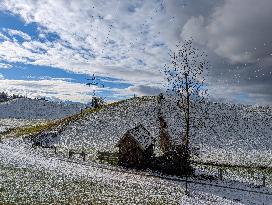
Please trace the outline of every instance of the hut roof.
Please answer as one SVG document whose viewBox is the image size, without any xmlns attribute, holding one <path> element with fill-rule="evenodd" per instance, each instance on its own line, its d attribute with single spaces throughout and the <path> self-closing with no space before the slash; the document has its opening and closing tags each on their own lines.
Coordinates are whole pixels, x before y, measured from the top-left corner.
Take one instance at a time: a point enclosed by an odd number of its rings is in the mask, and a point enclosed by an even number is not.
<svg viewBox="0 0 272 205">
<path fill-rule="evenodd" d="M 59 134 L 58 133 L 57 131 L 46 131 L 48 132 L 43 132 L 39 134 L 38 133 L 38 137 L 55 137 Z"/>
<path fill-rule="evenodd" d="M 55 144 L 57 140 L 58 132 L 56 131 L 49 131 L 47 132 L 43 132 L 37 135 L 35 141 L 38 141 L 42 143 L 46 143 L 47 145 L 51 145 Z"/>
<path fill-rule="evenodd" d="M 138 143 L 143 150 L 147 149 L 152 143 L 152 137 L 148 130 L 141 124 L 140 125 L 127 131 L 126 134 L 128 134 L 134 138 Z"/>
</svg>

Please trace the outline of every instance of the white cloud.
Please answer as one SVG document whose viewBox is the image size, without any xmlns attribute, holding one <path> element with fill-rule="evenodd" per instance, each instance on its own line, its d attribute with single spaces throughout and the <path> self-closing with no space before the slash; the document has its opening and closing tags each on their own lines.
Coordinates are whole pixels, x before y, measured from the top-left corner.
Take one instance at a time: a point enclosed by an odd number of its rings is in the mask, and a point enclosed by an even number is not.
<svg viewBox="0 0 272 205">
<path fill-rule="evenodd" d="M 252 0 L 226 0 L 223 6 L 215 8 L 215 10 L 209 17 L 205 18 L 201 16 L 197 18 L 193 16 L 190 20 L 189 19 L 183 28 L 182 37 L 192 36 L 201 44 L 206 45 L 215 51 L 218 55 L 228 59 L 233 63 L 249 63 L 256 62 L 258 58 L 262 58 L 267 57 L 272 49 L 271 39 L 272 31 L 271 17 L 272 3 L 270 0 L 264 0 L 260 1 Z"/>
<path fill-rule="evenodd" d="M 157 95 L 163 91 L 163 89 L 155 86 L 143 85 L 140 85 L 136 86 L 131 86 L 127 88 L 127 90 L 130 94 L 133 93 L 137 95 L 138 97 L 138 95 L 142 96 L 151 95 Z"/>
<path fill-rule="evenodd" d="M 200 17 L 193 17 L 188 20 L 183 27 L 181 35 L 182 39 L 189 39 L 193 37 L 194 40 L 202 44 L 203 44 L 207 43 L 206 39 L 207 39 L 206 33 L 204 29 L 203 30 L 205 20 L 203 16 L 198 16 Z"/>
<path fill-rule="evenodd" d="M 31 37 L 27 34 L 21 31 L 12 29 L 4 29 L 4 31 L 8 33 L 11 37 L 18 36 L 19 36 L 25 40 L 28 41 L 32 40 L 31 39 Z"/>
<path fill-rule="evenodd" d="M 83 84 L 77 83 L 68 82 L 63 80 L 58 79 L 40 80 L 31 80 L 27 81 L 21 80 L 11 80 L 5 79 L 0 74 L 0 90 L 10 93 L 26 95 L 32 98 L 45 96 L 54 99 L 64 100 L 68 100 L 78 102 L 89 102 L 91 99 L 91 94 L 94 89 L 99 91 L 99 89 L 95 87 L 89 87 Z"/>
<path fill-rule="evenodd" d="M 5 40 L 3 41 L 10 40 L 8 37 L 0 32 L 0 40 Z"/>
<path fill-rule="evenodd" d="M 271 14 L 272 6 L 272 1 L 268 0 L 259 1 L 251 0 L 225 0 L 221 6 L 213 7 L 213 11 L 207 16 L 198 14 L 190 18 L 182 28 L 181 37 L 185 39 L 191 36 L 201 45 L 209 51 L 210 62 L 214 63 L 209 82 L 214 97 L 222 96 L 229 100 L 236 98 L 241 101 L 254 103 L 271 104 L 272 94 L 270 87 L 272 86 L 271 74 L 272 58 L 271 54 L 272 48 L 271 38 L 272 34 Z M 227 90 L 231 88 L 229 93 L 222 92 L 222 85 Z M 217 84 L 218 79 L 223 83 Z"/>
<path fill-rule="evenodd" d="M 0 63 L 0 69 L 9 69 L 13 67 L 12 65 L 5 63 Z"/>
</svg>

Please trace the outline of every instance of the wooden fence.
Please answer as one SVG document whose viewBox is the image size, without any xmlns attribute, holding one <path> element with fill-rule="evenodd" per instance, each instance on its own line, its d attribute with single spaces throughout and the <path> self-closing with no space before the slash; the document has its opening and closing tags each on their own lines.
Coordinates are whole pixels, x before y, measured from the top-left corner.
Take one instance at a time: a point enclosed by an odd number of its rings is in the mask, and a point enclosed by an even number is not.
<svg viewBox="0 0 272 205">
<path fill-rule="evenodd" d="M 78 152 L 77 152 L 73 150 L 69 150 L 68 154 L 68 158 L 70 159 L 74 156 L 72 155 L 78 155 L 82 157 L 83 161 L 86 161 L 86 157 L 87 155 L 84 151 Z"/>
<path fill-rule="evenodd" d="M 32 147 L 35 148 L 39 147 L 43 148 L 50 149 L 54 150 L 54 153 L 57 154 L 57 146 L 51 145 L 53 146 L 48 146 L 44 145 L 41 143 L 36 143 L 32 144 Z"/>
<path fill-rule="evenodd" d="M 118 163 L 119 155 L 118 153 L 104 152 L 102 152 L 98 151 L 97 155 L 97 159 L 101 162 L 99 163 L 106 162 L 107 162 L 111 164 L 116 164 Z"/>
<path fill-rule="evenodd" d="M 223 163 L 207 162 L 195 161 L 191 161 L 191 164 L 199 166 L 208 166 L 217 169 L 217 176 L 219 180 L 223 180 L 225 169 L 229 168 L 230 170 L 231 168 L 235 169 L 237 168 L 241 170 L 250 170 L 254 172 L 258 171 L 262 173 L 262 175 L 260 179 L 262 183 L 261 186 L 265 187 L 267 184 L 267 177 L 265 173 L 271 173 L 272 175 L 272 167 L 260 166 L 254 166 L 230 164 Z M 119 157 L 119 153 L 105 152 L 98 151 L 97 154 L 97 159 L 98 159 L 100 163 L 106 162 L 113 165 L 117 165 L 118 163 Z M 86 161 L 87 154 L 83 151 L 79 152 L 77 152 L 73 150 L 69 150 L 68 154 L 68 158 L 71 159 L 74 155 L 78 155 L 82 157 L 83 161 Z M 54 153 L 57 154 L 57 147 L 55 146 L 47 146 L 40 144 L 34 144 L 31 146 L 36 147 L 38 147 L 50 149 L 54 150 Z"/>
<path fill-rule="evenodd" d="M 217 169 L 218 175 L 218 179 L 223 181 L 224 169 L 229 168 L 237 169 L 235 168 L 246 170 L 257 170 L 260 172 L 262 172 L 262 178 L 261 176 L 262 186 L 264 187 L 266 186 L 266 182 L 267 178 L 264 172 L 268 172 L 272 173 L 272 169 L 271 167 L 263 166 L 256 166 L 240 165 L 221 163 L 207 162 L 191 161 L 192 164 L 199 165 L 214 167 Z"/>
</svg>

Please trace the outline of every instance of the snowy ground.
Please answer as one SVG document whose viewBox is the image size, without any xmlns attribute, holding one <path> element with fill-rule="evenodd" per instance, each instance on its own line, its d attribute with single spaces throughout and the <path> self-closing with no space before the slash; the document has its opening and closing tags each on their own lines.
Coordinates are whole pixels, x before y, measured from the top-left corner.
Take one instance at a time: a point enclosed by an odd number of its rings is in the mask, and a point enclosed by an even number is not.
<svg viewBox="0 0 272 205">
<path fill-rule="evenodd" d="M 0 118 L 5 118 L 28 119 L 58 119 L 71 115 L 78 113 L 80 113 L 81 109 L 85 108 L 86 107 L 82 104 L 68 104 L 57 102 L 41 100 L 36 99 L 24 98 L 20 98 L 9 101 L 0 103 Z"/>
<path fill-rule="evenodd" d="M 0 143 L 0 203 L 23 204 L 64 204 L 64 203 L 77 204 L 162 204 L 264 204 L 269 205 L 272 200 L 272 195 L 267 195 L 256 193 L 252 193 L 205 185 L 193 184 L 189 184 L 190 196 L 184 195 L 185 183 L 181 182 L 162 179 L 155 177 L 146 176 L 137 172 L 127 173 L 113 167 L 103 166 L 93 162 L 88 163 L 88 165 L 72 163 L 61 158 L 54 156 L 51 150 L 32 149 L 28 143 L 18 140 L 11 140 Z M 272 188 L 257 188 L 247 183 L 228 181 L 226 180 L 222 182 L 218 181 L 213 181 L 215 184 L 242 188 L 252 190 L 272 193 Z"/>
</svg>

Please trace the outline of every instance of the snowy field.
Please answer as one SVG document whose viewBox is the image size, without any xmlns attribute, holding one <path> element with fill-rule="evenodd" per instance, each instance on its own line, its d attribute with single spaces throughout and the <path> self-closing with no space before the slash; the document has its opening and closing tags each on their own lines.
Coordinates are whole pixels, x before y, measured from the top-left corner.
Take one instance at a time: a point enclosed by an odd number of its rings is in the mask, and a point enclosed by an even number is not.
<svg viewBox="0 0 272 205">
<path fill-rule="evenodd" d="M 128 173 L 116 168 L 98 164 L 90 161 L 87 165 L 82 163 L 76 164 L 59 157 L 54 156 L 50 150 L 32 149 L 29 143 L 18 139 L 5 141 L 0 144 L 0 203 L 15 204 L 84 204 L 189 204 L 261 204 L 270 205 L 272 200 L 272 195 L 266 195 L 258 193 L 252 193 L 205 185 L 193 184 L 189 184 L 189 196 L 185 196 L 185 186 L 184 182 L 180 182 L 162 179 L 150 176 L 133 171 Z M 227 180 L 221 181 L 213 180 L 213 184 L 228 186 L 261 192 L 272 193 L 272 188 L 257 188 L 247 183 L 236 182 Z"/>
</svg>

